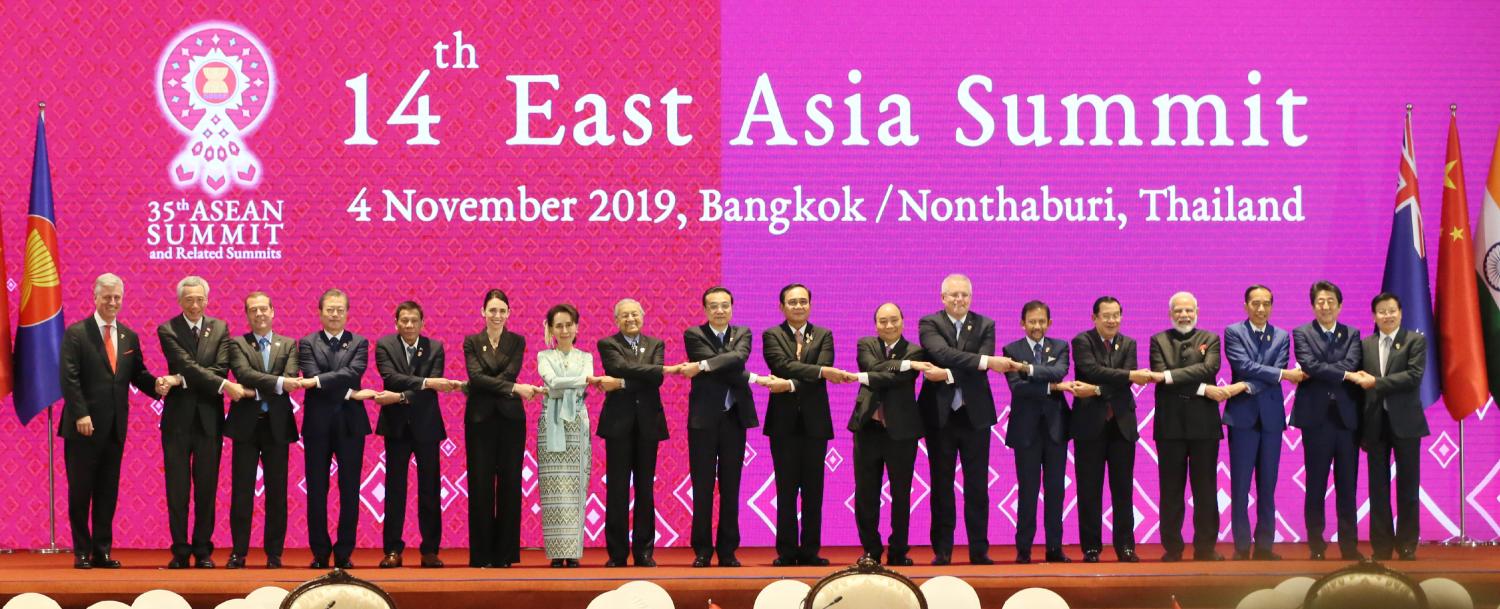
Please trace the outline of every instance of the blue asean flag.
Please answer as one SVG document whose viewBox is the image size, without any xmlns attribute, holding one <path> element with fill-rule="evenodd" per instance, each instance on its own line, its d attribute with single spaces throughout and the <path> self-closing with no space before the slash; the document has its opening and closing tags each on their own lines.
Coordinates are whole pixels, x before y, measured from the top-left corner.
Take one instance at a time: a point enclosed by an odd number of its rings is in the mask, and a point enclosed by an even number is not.
<svg viewBox="0 0 1500 609">
<path fill-rule="evenodd" d="M 54 208 L 45 136 L 44 116 L 39 114 L 34 157 L 30 204 L 26 232 L 20 311 L 14 358 L 15 374 L 14 401 L 19 419 L 24 424 L 62 398 L 59 362 L 64 325 Z"/>
<path fill-rule="evenodd" d="M 1426 369 L 1420 388 L 1420 397 L 1424 406 L 1430 406 L 1441 397 L 1438 336 L 1434 319 L 1414 159 L 1412 155 L 1410 115 L 1408 111 L 1405 128 L 1394 215 L 1382 286 L 1383 291 L 1396 295 L 1401 304 L 1403 328 L 1421 333 L 1427 340 Z"/>
</svg>

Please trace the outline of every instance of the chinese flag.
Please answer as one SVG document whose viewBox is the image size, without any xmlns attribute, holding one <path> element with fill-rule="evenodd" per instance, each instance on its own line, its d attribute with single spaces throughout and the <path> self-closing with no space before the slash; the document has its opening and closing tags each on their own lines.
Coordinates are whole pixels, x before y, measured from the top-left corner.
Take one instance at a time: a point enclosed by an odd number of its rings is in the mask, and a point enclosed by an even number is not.
<svg viewBox="0 0 1500 609">
<path fill-rule="evenodd" d="M 1473 237 L 1470 228 L 1457 125 L 1455 113 L 1451 119 L 1445 167 L 1436 295 L 1443 397 L 1450 415 L 1456 420 L 1461 420 L 1484 406 L 1488 398 L 1489 390 L 1486 375 L 1483 336 L 1480 319 Z"/>
</svg>

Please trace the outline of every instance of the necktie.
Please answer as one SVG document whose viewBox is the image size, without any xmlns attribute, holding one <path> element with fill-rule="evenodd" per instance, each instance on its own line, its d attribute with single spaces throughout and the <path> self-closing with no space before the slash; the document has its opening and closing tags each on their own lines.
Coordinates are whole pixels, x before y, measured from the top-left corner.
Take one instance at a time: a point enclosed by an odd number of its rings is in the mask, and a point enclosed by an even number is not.
<svg viewBox="0 0 1500 609">
<path fill-rule="evenodd" d="M 884 353 L 885 359 L 890 359 L 892 354 L 892 346 L 888 344 L 884 344 Z"/>
<path fill-rule="evenodd" d="M 1324 333 L 1325 341 L 1330 345 L 1332 345 L 1334 341 L 1334 332 L 1330 331 L 1325 331 Z"/>
<path fill-rule="evenodd" d="M 1380 367 L 1381 375 L 1385 376 L 1387 371 L 1388 361 L 1391 355 L 1393 339 L 1389 336 L 1383 336 L 1381 342 Z"/>
<path fill-rule="evenodd" d="M 879 423 L 883 426 L 885 425 L 884 408 L 883 402 L 877 403 L 876 409 L 872 417 L 873 420 Z M 887 360 L 891 359 L 893 350 L 891 345 L 885 344 L 882 340 L 884 355 Z"/>
<path fill-rule="evenodd" d="M 803 354 L 804 344 L 804 335 L 803 330 L 798 329 L 795 333 L 796 350 L 795 355 L 796 359 L 801 360 Z"/>
<path fill-rule="evenodd" d="M 732 391 L 726 391 L 723 411 L 727 412 L 733 407 L 733 396 Z M 714 332 L 721 346 L 725 346 L 725 332 Z"/>
<path fill-rule="evenodd" d="M 955 387 L 953 400 L 950 406 L 951 411 L 956 411 L 964 405 L 962 394 L 962 388 Z M 962 346 L 961 331 L 962 333 L 962 320 L 954 321 L 955 347 L 961 350 Z"/>
<path fill-rule="evenodd" d="M 416 347 L 413 345 L 407 345 L 405 349 L 406 351 L 407 363 L 409 367 L 410 367 L 414 359 L 416 351 Z"/>
<path fill-rule="evenodd" d="M 1102 339 L 1105 350 L 1106 362 L 1114 349 L 1113 344 L 1113 339 Z M 1106 399 L 1104 402 L 1105 406 L 1106 421 L 1114 419 L 1114 416 L 1112 405 Z"/>
<path fill-rule="evenodd" d="M 104 327 L 104 340 L 107 356 L 110 366 L 112 372 L 117 371 L 117 359 L 114 328 L 112 324 L 106 324 Z"/>
<path fill-rule="evenodd" d="M 1038 364 L 1042 363 L 1042 356 L 1043 348 L 1041 343 L 1037 343 L 1033 348 L 1034 356 L 1033 363 Z"/>
<path fill-rule="evenodd" d="M 261 355 L 263 371 L 270 372 L 270 348 L 269 350 L 270 341 L 269 337 L 259 337 L 258 342 L 259 350 Z M 260 405 L 260 411 L 263 413 L 268 412 L 269 409 L 267 400 L 261 400 Z"/>
</svg>

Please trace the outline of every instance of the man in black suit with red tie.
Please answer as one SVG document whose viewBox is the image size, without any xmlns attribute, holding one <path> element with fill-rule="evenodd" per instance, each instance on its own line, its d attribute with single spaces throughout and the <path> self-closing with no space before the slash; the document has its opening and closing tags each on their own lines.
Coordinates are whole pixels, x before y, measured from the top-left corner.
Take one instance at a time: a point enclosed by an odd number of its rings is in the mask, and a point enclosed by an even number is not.
<svg viewBox="0 0 1500 609">
<path fill-rule="evenodd" d="M 1120 302 L 1112 296 L 1101 296 L 1092 304 L 1093 329 L 1078 334 L 1072 341 L 1072 352 L 1075 359 L 1074 404 L 1070 423 L 1074 446 L 1080 543 L 1086 563 L 1098 563 L 1102 547 L 1103 489 L 1107 471 L 1112 507 L 1112 545 L 1119 562 L 1134 563 L 1140 561 L 1135 550 L 1133 493 L 1135 445 L 1139 438 L 1132 385 L 1152 382 L 1150 370 L 1139 370 L 1136 340 L 1119 333 L 1123 310 Z"/>
<path fill-rule="evenodd" d="M 746 370 L 753 340 L 748 327 L 731 325 L 734 298 L 727 288 L 716 286 L 706 290 L 701 298 L 707 323 L 689 328 L 683 334 L 688 363 L 681 368 L 683 375 L 692 379 L 689 397 L 688 442 L 693 498 L 691 543 L 695 554 L 693 567 L 707 567 L 716 552 L 720 567 L 737 567 L 741 565 L 735 554 L 740 542 L 739 523 L 739 490 L 745 450 L 746 430 L 759 425 L 749 384 L 768 381 Z M 714 486 L 717 479 L 720 501 L 717 537 L 712 529 Z"/>
<path fill-rule="evenodd" d="M 75 555 L 74 569 L 119 568 L 121 563 L 111 557 L 113 517 L 117 506 L 121 464 L 129 417 L 129 387 L 133 385 L 146 395 L 165 395 L 169 389 L 164 378 L 153 377 L 144 363 L 138 335 L 116 320 L 123 301 L 123 280 L 107 272 L 97 278 L 93 286 L 95 314 L 66 327 L 60 351 L 60 382 L 65 403 L 59 423 L 58 435 L 64 439 L 64 455 L 68 486 L 68 511 Z"/>
<path fill-rule="evenodd" d="M 273 333 L 274 310 L 267 294 L 258 291 L 247 294 L 244 304 L 250 332 L 233 338 L 230 353 L 230 367 L 236 378 L 250 393 L 247 397 L 231 402 L 224 433 L 232 440 L 230 517 L 232 548 L 226 567 L 232 569 L 244 568 L 249 546 L 258 466 L 263 472 L 265 507 L 263 542 L 268 568 L 281 568 L 287 523 L 288 505 L 287 500 L 289 445 L 299 439 L 297 425 L 290 400 L 290 392 L 310 386 L 311 380 L 298 378 L 297 340 Z"/>
<path fill-rule="evenodd" d="M 1018 564 L 1029 564 L 1036 528 L 1036 510 L 1039 490 L 1045 490 L 1044 524 L 1046 543 L 1045 560 L 1050 563 L 1067 563 L 1072 561 L 1062 550 L 1064 483 L 1067 455 L 1069 408 L 1064 394 L 1072 389 L 1072 384 L 1063 380 L 1069 369 L 1069 347 L 1067 342 L 1045 337 L 1051 324 L 1050 309 L 1044 302 L 1033 300 L 1023 305 L 1021 318 L 1025 337 L 1006 345 L 1002 350 L 1004 355 L 1023 364 L 1021 369 L 1005 373 L 1013 397 L 1005 438 L 1006 445 L 1014 450 L 1018 485 L 1018 498 L 1016 543 Z"/>
<path fill-rule="evenodd" d="M 620 332 L 597 341 L 597 350 L 605 375 L 620 380 L 620 389 L 606 392 L 596 434 L 605 439 L 606 483 L 605 536 L 608 556 L 607 567 L 624 567 L 631 554 L 637 567 L 654 567 L 655 514 L 654 505 L 654 484 L 659 444 L 669 436 L 660 390 L 665 375 L 680 373 L 681 365 L 664 366 L 665 349 L 663 340 L 643 334 L 644 312 L 639 302 L 626 298 L 616 303 L 613 316 Z M 630 526 L 632 485 L 634 489 L 634 527 Z"/>
<path fill-rule="evenodd" d="M 1362 357 L 1359 330 L 1337 322 L 1342 306 L 1342 291 L 1331 282 L 1318 281 L 1308 291 L 1316 319 L 1293 330 L 1293 345 L 1297 363 L 1309 376 L 1297 387 L 1290 424 L 1302 430 L 1306 477 L 1304 512 L 1311 560 L 1324 560 L 1327 543 L 1323 536 L 1326 522 L 1325 496 L 1331 467 L 1335 481 L 1338 540 L 1342 559 L 1355 562 L 1364 558 L 1358 549 L 1357 504 L 1358 454 L 1357 433 L 1360 428 L 1358 373 Z"/>
<path fill-rule="evenodd" d="M 440 568 L 445 565 L 438 556 L 442 536 L 439 444 L 448 436 L 436 392 L 458 390 L 463 383 L 444 377 L 445 355 L 443 342 L 423 335 L 424 311 L 415 301 L 404 301 L 396 306 L 395 317 L 397 333 L 384 336 L 377 341 L 375 360 L 384 388 L 373 400 L 381 406 L 375 433 L 385 439 L 386 486 L 382 568 L 400 568 L 405 545 L 403 534 L 411 457 L 415 456 L 418 476 L 418 514 L 421 539 L 421 567 Z"/>
<path fill-rule="evenodd" d="M 1181 561 L 1184 548 L 1182 529 L 1185 513 L 1185 482 L 1190 484 L 1193 502 L 1194 550 L 1193 561 L 1225 560 L 1215 549 L 1219 527 L 1219 509 L 1216 497 L 1218 456 L 1223 432 L 1219 402 L 1228 397 L 1225 389 L 1216 385 L 1217 373 L 1221 366 L 1221 347 L 1218 335 L 1196 327 L 1198 313 L 1196 297 L 1187 292 L 1178 292 L 1168 299 L 1173 328 L 1153 335 L 1149 348 L 1155 393 L 1154 429 L 1159 458 L 1161 533 L 1165 562 Z"/>
<path fill-rule="evenodd" d="M 183 313 L 158 326 L 157 335 L 168 365 L 169 384 L 182 387 L 164 397 L 161 424 L 168 519 L 172 539 L 170 569 L 188 568 L 190 556 L 196 568 L 212 568 L 212 541 L 223 438 L 224 396 L 239 400 L 247 394 L 243 387 L 227 379 L 230 351 L 229 333 L 225 321 L 204 315 L 210 286 L 201 277 L 189 276 L 178 282 L 176 295 Z M 189 540 L 188 509 L 190 497 L 193 505 L 192 535 Z"/>
<path fill-rule="evenodd" d="M 931 541 L 934 553 L 933 565 L 950 565 L 956 519 L 954 484 L 957 464 L 961 463 L 964 471 L 965 526 L 968 534 L 970 562 L 981 565 L 994 564 L 988 555 L 988 522 L 990 505 L 987 476 L 990 458 L 991 428 L 998 419 L 987 372 L 1001 373 L 1019 369 L 1019 364 L 1006 356 L 995 356 L 994 320 L 970 311 L 973 284 L 963 275 L 953 274 L 942 280 L 941 291 L 944 310 L 921 318 L 918 331 L 922 347 L 934 364 L 950 371 L 947 381 L 924 382 L 919 399 L 924 418 L 929 454 L 931 494 Z"/>
<path fill-rule="evenodd" d="M 853 435 L 853 455 L 855 478 L 855 516 L 861 544 L 867 557 L 879 563 L 883 549 L 879 533 L 879 517 L 883 469 L 890 482 L 891 518 L 888 564 L 895 566 L 911 566 L 914 562 L 908 557 L 911 485 L 918 439 L 923 435 L 923 426 L 916 402 L 916 380 L 920 374 L 936 380 L 948 379 L 948 372 L 926 362 L 921 347 L 905 340 L 903 314 L 895 303 L 884 303 L 875 311 L 876 335 L 860 338 L 857 347 L 859 393 L 848 426 Z"/>
<path fill-rule="evenodd" d="M 854 382 L 856 375 L 834 368 L 834 342 L 830 330 L 809 324 L 811 301 L 810 289 L 801 284 L 791 284 L 780 290 L 779 301 L 786 322 L 763 331 L 763 353 L 770 373 L 776 377 L 775 386 L 785 391 L 769 396 L 764 432 L 769 438 L 777 489 L 776 544 L 777 556 L 772 566 L 827 566 L 828 560 L 820 556 L 825 460 L 828 442 L 833 434 L 827 387 L 827 381 Z"/>
<path fill-rule="evenodd" d="M 362 401 L 375 398 L 376 391 L 360 388 L 361 381 L 368 364 L 368 340 L 347 330 L 348 298 L 341 290 L 331 288 L 319 298 L 321 329 L 301 339 L 298 349 L 298 360 L 304 378 L 314 383 L 305 393 L 303 428 L 309 543 L 314 558 L 309 568 L 328 569 L 330 553 L 334 559 L 332 566 L 344 569 L 353 568 L 351 557 L 354 548 L 359 517 L 359 498 L 365 437 L 371 433 L 369 418 Z M 331 541 L 327 525 L 330 466 L 335 458 L 338 462 L 339 511 L 337 542 Z"/>
</svg>

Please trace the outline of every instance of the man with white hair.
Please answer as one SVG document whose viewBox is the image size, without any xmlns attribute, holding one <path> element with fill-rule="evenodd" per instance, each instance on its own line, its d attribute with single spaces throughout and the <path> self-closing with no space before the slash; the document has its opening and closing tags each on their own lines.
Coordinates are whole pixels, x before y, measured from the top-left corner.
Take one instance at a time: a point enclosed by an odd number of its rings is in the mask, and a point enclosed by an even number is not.
<svg viewBox="0 0 1500 609">
<path fill-rule="evenodd" d="M 95 311 L 90 317 L 71 324 L 64 332 L 60 355 L 60 382 L 64 396 L 64 407 L 57 434 L 64 438 L 65 469 L 68 481 L 68 509 L 77 569 L 120 568 L 120 562 L 111 557 L 113 521 L 117 503 L 124 444 L 128 427 L 130 385 L 147 394 L 164 395 L 168 388 L 165 377 L 158 379 L 149 372 L 145 364 L 138 335 L 116 319 L 123 302 L 123 280 L 107 272 L 96 279 L 93 287 Z"/>
<path fill-rule="evenodd" d="M 1161 534 L 1165 562 L 1181 561 L 1184 548 L 1182 528 L 1185 514 L 1184 483 L 1190 482 L 1194 508 L 1194 561 L 1215 561 L 1225 559 L 1214 549 L 1220 524 L 1216 495 L 1216 468 L 1222 431 L 1218 401 L 1228 397 L 1216 383 L 1216 376 L 1221 366 L 1220 341 L 1216 334 L 1197 328 L 1197 299 L 1189 292 L 1179 292 L 1170 297 L 1169 308 L 1174 328 L 1155 334 L 1150 341 L 1150 361 L 1155 389 L 1154 438 L 1158 449 L 1159 466 Z"/>
<path fill-rule="evenodd" d="M 158 326 L 157 333 L 168 367 L 167 386 L 182 387 L 163 398 L 160 427 L 162 435 L 167 511 L 172 542 L 169 569 L 187 568 L 191 557 L 195 568 L 212 568 L 212 541 L 217 493 L 217 483 L 223 443 L 224 395 L 237 400 L 247 395 L 242 386 L 227 379 L 231 343 L 224 320 L 205 316 L 210 286 L 201 276 L 187 276 L 177 283 L 177 299 L 182 312 Z M 190 496 L 193 506 L 192 536 L 189 540 L 188 509 Z"/>
</svg>

